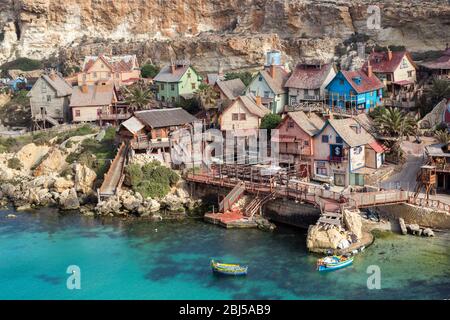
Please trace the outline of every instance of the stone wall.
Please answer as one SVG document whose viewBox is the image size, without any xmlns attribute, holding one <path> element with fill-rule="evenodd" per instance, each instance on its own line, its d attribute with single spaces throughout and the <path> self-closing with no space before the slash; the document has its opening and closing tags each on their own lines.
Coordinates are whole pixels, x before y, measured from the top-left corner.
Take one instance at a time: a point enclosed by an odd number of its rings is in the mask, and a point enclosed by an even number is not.
<svg viewBox="0 0 450 320">
<path fill-rule="evenodd" d="M 450 214 L 443 212 L 417 206 L 409 204 L 401 204 L 399 205 L 395 205 L 379 207 L 378 206 L 377 211 L 383 219 L 384 218 L 398 220 L 398 218 L 403 218 L 407 224 L 417 224 L 422 226 L 440 229 L 450 229 Z"/>
</svg>

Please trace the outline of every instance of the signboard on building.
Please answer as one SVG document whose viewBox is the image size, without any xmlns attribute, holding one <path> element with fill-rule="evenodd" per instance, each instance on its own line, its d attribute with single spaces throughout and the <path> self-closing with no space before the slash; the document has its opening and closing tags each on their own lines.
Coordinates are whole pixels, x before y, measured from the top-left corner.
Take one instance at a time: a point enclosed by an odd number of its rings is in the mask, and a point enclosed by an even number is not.
<svg viewBox="0 0 450 320">
<path fill-rule="evenodd" d="M 364 146 L 359 146 L 350 149 L 350 170 L 351 172 L 357 169 L 361 168 L 365 166 L 365 153 Z"/>
</svg>

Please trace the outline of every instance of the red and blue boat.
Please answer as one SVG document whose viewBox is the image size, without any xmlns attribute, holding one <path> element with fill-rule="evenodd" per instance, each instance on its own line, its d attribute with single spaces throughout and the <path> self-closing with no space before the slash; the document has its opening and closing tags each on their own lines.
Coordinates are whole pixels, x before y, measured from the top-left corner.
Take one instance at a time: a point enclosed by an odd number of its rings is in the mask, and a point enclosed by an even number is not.
<svg viewBox="0 0 450 320">
<path fill-rule="evenodd" d="M 317 261 L 317 270 L 320 271 L 331 271 L 343 268 L 348 266 L 352 264 L 353 262 L 353 257 L 341 256 L 329 256 L 322 258 Z"/>
</svg>

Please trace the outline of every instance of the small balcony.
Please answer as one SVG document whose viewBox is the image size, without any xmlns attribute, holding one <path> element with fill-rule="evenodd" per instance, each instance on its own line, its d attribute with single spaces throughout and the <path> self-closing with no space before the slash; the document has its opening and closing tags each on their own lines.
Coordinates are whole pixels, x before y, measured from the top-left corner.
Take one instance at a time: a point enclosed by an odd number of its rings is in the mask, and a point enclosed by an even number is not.
<svg viewBox="0 0 450 320">
<path fill-rule="evenodd" d="M 125 120 L 131 117 L 133 115 L 130 113 L 124 113 L 110 114 L 106 114 L 100 113 L 102 114 L 98 114 L 98 120 Z"/>
</svg>

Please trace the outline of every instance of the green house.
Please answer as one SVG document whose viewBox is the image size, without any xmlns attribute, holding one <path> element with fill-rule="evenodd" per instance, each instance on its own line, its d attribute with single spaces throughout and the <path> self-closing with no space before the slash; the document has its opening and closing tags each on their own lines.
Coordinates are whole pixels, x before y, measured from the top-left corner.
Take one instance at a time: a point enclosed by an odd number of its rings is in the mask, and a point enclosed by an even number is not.
<svg viewBox="0 0 450 320">
<path fill-rule="evenodd" d="M 157 95 L 157 99 L 162 102 L 175 103 L 180 101 L 180 97 L 185 99 L 189 99 L 193 97 L 194 92 L 198 89 L 201 82 L 201 78 L 193 68 L 187 62 L 177 62 L 162 68 L 160 72 L 155 77 L 153 80 L 157 87 L 158 92 Z"/>
</svg>

